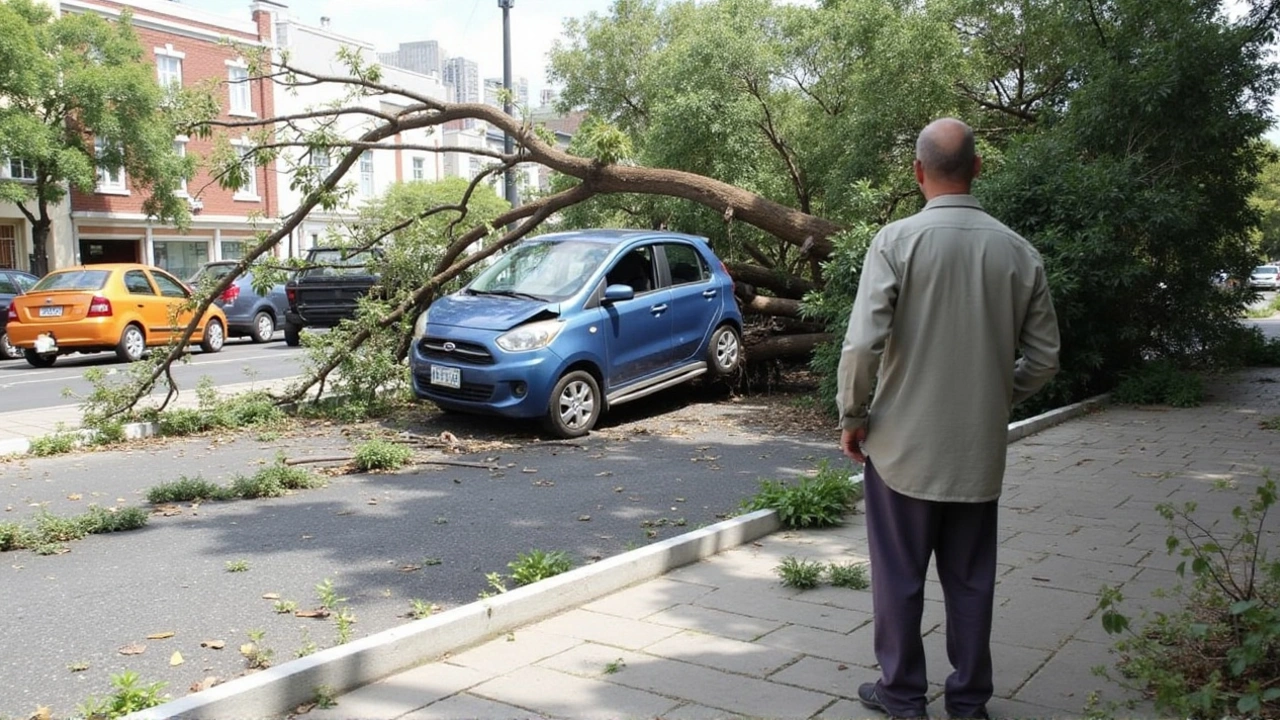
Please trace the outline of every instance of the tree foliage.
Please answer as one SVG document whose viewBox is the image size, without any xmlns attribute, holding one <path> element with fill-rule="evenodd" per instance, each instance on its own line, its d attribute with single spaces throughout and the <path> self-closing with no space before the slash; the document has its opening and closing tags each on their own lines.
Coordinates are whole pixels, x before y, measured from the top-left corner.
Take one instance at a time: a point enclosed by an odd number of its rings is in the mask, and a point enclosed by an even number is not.
<svg viewBox="0 0 1280 720">
<path fill-rule="evenodd" d="M 0 3 L 0 149 L 0 158 L 23 162 L 29 178 L 0 180 L 0 199 L 16 204 L 32 225 L 37 274 L 48 270 L 48 238 L 52 220 L 50 207 L 62 201 L 71 187 L 88 193 L 95 187 L 98 166 L 123 169 L 133 187 L 151 190 L 143 209 L 158 219 L 184 226 L 190 217 L 186 205 L 176 194 L 183 178 L 191 177 L 196 159 L 177 156 L 173 146 L 177 123 L 199 95 L 161 90 L 132 26 L 128 8 L 113 23 L 90 13 L 70 13 L 55 17 L 49 5 L 33 0 L 5 0 Z M 94 141 L 104 141 L 100 157 Z"/>
</svg>

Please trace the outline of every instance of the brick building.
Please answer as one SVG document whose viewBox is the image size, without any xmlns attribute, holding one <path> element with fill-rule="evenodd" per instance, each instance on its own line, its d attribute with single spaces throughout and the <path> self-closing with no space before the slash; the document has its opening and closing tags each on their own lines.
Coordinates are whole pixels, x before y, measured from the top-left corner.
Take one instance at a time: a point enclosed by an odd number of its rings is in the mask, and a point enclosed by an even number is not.
<svg viewBox="0 0 1280 720">
<path fill-rule="evenodd" d="M 99 169 L 99 185 L 91 194 L 73 190 L 70 196 L 71 252 L 61 247 L 55 257 L 74 256 L 74 262 L 136 261 L 154 264 L 185 278 L 207 260 L 240 257 L 257 229 L 269 229 L 280 209 L 276 174 L 271 166 L 255 169 L 253 182 L 247 187 L 232 191 L 219 187 L 202 167 L 186 185 L 193 219 L 185 231 L 152 223 L 141 210 L 147 193 L 132 186 L 122 170 Z M 59 0 L 61 13 L 95 13 L 110 20 L 117 18 L 125 7 L 132 9 L 134 26 L 148 59 L 156 66 L 157 82 L 194 86 L 212 80 L 217 82 L 217 95 L 225 121 L 275 116 L 273 90 L 265 81 L 240 82 L 248 73 L 244 59 L 223 38 L 248 46 L 269 45 L 272 41 L 271 11 L 277 4 L 263 0 L 253 4 L 251 20 L 239 21 L 207 13 L 164 0 Z M 214 147 L 213 139 L 174 137 L 175 150 L 207 157 Z M 233 146 L 249 149 L 248 131 L 229 133 Z"/>
</svg>

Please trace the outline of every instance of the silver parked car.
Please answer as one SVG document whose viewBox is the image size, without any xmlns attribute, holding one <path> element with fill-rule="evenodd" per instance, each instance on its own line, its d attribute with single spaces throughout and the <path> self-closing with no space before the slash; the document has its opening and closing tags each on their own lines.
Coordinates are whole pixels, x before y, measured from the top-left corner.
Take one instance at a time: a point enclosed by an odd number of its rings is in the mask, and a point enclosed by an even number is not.
<svg viewBox="0 0 1280 720">
<path fill-rule="evenodd" d="M 1270 290 L 1276 290 L 1280 284 L 1280 265 L 1271 264 L 1257 267 L 1252 271 L 1249 282 L 1250 287 L 1255 289 Z"/>
<path fill-rule="evenodd" d="M 278 326 L 284 320 L 288 305 L 283 283 L 274 285 L 265 296 L 258 294 L 253 285 L 252 270 L 238 277 L 215 301 L 227 317 L 227 334 L 232 337 L 248 336 L 256 343 L 266 342 L 272 339 Z M 204 264 L 187 282 L 197 289 L 202 282 L 216 282 L 228 274 L 235 265 L 237 261 L 214 261 Z"/>
</svg>

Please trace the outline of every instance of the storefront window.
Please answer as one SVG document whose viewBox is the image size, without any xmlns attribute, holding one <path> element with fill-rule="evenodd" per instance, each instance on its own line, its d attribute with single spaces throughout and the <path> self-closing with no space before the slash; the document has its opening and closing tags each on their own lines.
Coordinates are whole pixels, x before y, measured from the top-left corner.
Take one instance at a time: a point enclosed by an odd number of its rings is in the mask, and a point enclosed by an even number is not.
<svg viewBox="0 0 1280 720">
<path fill-rule="evenodd" d="M 155 265 L 180 278 L 191 278 L 203 264 L 209 260 L 209 251 L 207 242 L 173 241 L 154 241 L 154 247 Z"/>
<path fill-rule="evenodd" d="M 246 243 L 238 241 L 222 241 L 220 246 L 221 252 L 221 259 L 226 260 L 238 260 L 244 257 L 246 249 Z"/>
</svg>

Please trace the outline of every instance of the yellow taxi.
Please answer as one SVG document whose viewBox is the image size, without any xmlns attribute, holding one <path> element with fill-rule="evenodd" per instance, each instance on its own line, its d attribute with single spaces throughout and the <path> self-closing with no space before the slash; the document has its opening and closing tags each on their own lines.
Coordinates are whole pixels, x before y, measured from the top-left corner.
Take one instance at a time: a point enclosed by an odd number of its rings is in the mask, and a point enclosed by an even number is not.
<svg viewBox="0 0 1280 720">
<path fill-rule="evenodd" d="M 77 266 L 49 272 L 25 294 L 14 299 L 8 310 L 7 330 L 11 344 L 21 350 L 28 363 L 39 368 L 51 367 L 59 355 L 75 352 L 114 351 L 121 360 L 132 362 L 141 358 L 147 347 L 162 346 L 181 336 L 193 315 L 188 305 L 193 293 L 185 284 L 160 268 L 134 263 L 115 263 Z M 226 319 L 222 310 L 212 304 L 205 312 L 191 339 L 205 352 L 216 353 L 222 349 L 226 336 Z"/>
</svg>

